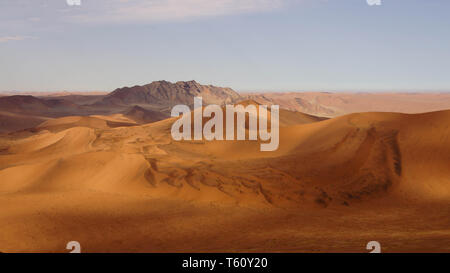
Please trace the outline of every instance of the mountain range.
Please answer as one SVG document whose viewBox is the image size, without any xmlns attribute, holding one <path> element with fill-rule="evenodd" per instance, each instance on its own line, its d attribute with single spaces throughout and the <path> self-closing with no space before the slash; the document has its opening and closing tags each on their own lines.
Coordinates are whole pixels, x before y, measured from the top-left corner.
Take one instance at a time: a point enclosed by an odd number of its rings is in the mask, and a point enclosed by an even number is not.
<svg viewBox="0 0 450 273">
<path fill-rule="evenodd" d="M 212 85 L 202 85 L 194 81 L 172 83 L 167 81 L 156 81 L 145 85 L 119 88 L 108 94 L 104 95 L 96 93 L 92 95 L 80 94 L 55 93 L 53 96 L 47 93 L 43 96 L 20 95 L 4 96 L 0 97 L 0 132 L 8 132 L 35 127 L 48 118 L 71 116 L 125 114 L 140 124 L 157 121 L 169 117 L 171 108 L 178 104 L 192 105 L 194 96 L 202 97 L 205 104 L 215 104 L 222 105 L 239 101 L 242 97 L 236 92 L 230 88 L 217 87 Z"/>
</svg>

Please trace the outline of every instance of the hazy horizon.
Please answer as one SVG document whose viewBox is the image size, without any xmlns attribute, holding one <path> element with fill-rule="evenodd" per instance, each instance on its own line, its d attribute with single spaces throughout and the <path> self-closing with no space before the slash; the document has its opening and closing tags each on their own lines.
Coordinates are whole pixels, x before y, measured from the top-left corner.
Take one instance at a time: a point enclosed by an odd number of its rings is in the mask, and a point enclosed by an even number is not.
<svg viewBox="0 0 450 273">
<path fill-rule="evenodd" d="M 412 94 L 417 93 L 427 93 L 431 94 L 446 93 L 450 93 L 450 88 L 447 90 L 369 90 L 371 89 L 363 90 L 324 90 L 316 89 L 318 90 L 311 89 L 313 90 L 291 89 L 283 89 L 263 90 L 265 89 L 257 90 L 242 90 L 236 89 L 231 86 L 221 86 L 214 84 L 199 82 L 200 84 L 205 85 L 211 85 L 219 87 L 230 88 L 237 92 L 242 94 L 261 93 L 309 93 L 307 92 L 316 93 L 388 93 L 408 93 Z M 17 93 L 37 93 L 35 94 L 44 93 L 65 93 L 63 92 L 72 93 L 109 93 L 121 88 L 132 87 L 136 85 L 129 85 L 127 86 L 120 86 L 116 88 L 109 90 L 88 90 L 68 89 L 40 90 L 0 90 L 0 94 Z M 148 82 L 141 85 L 149 84 L 152 82 Z M 175 81 L 171 83 L 179 82 Z"/>
</svg>

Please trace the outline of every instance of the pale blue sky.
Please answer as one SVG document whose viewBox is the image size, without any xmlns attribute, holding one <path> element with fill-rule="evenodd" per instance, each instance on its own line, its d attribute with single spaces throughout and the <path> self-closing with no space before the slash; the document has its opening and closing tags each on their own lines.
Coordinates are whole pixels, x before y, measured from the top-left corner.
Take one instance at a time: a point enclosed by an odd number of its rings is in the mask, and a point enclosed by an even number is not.
<svg viewBox="0 0 450 273">
<path fill-rule="evenodd" d="M 231 87 L 239 91 L 450 91 L 450 0 L 382 0 L 382 6 L 369 6 L 365 0 L 124 0 L 83 0 L 80 7 L 69 7 L 64 0 L 0 0 L 0 91 L 112 90 L 118 87 L 149 83 L 155 80 L 196 80 L 200 83 Z"/>
</svg>

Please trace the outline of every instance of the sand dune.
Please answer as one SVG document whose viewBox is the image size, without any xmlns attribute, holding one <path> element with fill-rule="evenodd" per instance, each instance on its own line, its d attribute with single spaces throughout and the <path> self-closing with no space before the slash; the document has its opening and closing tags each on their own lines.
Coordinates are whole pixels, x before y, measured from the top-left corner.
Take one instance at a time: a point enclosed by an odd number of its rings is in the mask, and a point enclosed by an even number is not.
<svg viewBox="0 0 450 273">
<path fill-rule="evenodd" d="M 106 129 L 110 128 L 121 127 L 135 126 L 138 124 L 136 122 L 119 114 L 111 116 L 103 116 L 99 115 L 91 116 L 72 116 L 54 119 L 48 120 L 37 126 L 36 129 L 40 130 L 59 131 L 75 127 L 84 127 L 96 129 Z"/>
<path fill-rule="evenodd" d="M 174 142 L 169 145 L 165 145 L 163 150 L 177 158 L 190 158 L 189 163 L 185 168 L 172 170 L 165 181 L 176 183 L 195 184 L 189 181 L 191 176 L 200 181 L 215 180 L 210 184 L 230 188 L 228 194 L 236 195 L 242 185 L 252 187 L 270 203 L 294 203 L 309 199 L 325 206 L 331 203 L 346 205 L 382 195 L 405 194 L 419 195 L 433 200 L 439 196 L 445 199 L 449 197 L 448 179 L 450 174 L 445 166 L 450 162 L 449 151 L 449 131 L 450 111 L 445 111 L 427 114 L 411 115 L 380 113 L 355 114 L 321 122 L 280 128 L 280 148 L 276 152 L 260 153 L 258 142 Z M 432 175 L 428 174 L 427 169 L 434 171 Z"/>
<path fill-rule="evenodd" d="M 163 120 L 169 117 L 169 115 L 156 111 L 149 110 L 141 107 L 139 106 L 134 106 L 124 112 L 124 116 L 132 120 L 137 123 L 142 124 L 154 122 L 158 121 Z"/>
<path fill-rule="evenodd" d="M 273 152 L 260 152 L 260 141 L 173 141 L 169 135 L 174 118 L 139 126 L 123 127 L 130 124 L 124 116 L 104 117 L 71 117 L 49 120 L 39 126 L 39 132 L 27 137 L 3 138 L 0 143 L 0 205 L 5 209 L 0 216 L 0 247 L 2 251 L 64 251 L 64 244 L 72 239 L 82 241 L 88 251 L 363 251 L 368 240 L 381 240 L 389 251 L 449 251 L 450 225 L 449 219 L 450 187 L 450 110 L 421 114 L 371 113 L 351 114 L 327 120 L 283 110 L 280 114 L 280 148 Z M 125 125 L 116 128 L 108 122 Z"/>
</svg>

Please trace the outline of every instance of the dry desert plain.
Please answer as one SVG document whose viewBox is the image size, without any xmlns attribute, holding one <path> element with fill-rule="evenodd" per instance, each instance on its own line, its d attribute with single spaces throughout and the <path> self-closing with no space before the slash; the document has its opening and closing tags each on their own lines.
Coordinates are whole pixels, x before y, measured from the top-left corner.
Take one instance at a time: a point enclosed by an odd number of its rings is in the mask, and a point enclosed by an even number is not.
<svg viewBox="0 0 450 273">
<path fill-rule="evenodd" d="M 275 152 L 260 152 L 260 141 L 173 141 L 170 132 L 174 117 L 142 125 L 122 114 L 60 117 L 46 119 L 32 129 L 3 134 L 0 139 L 0 252 L 68 252 L 65 245 L 70 241 L 79 241 L 83 252 L 368 252 L 365 245 L 370 241 L 380 241 L 383 252 L 450 252 L 450 110 L 413 114 L 382 112 L 353 113 L 326 119 L 287 110 L 280 110 L 280 147 Z"/>
</svg>

